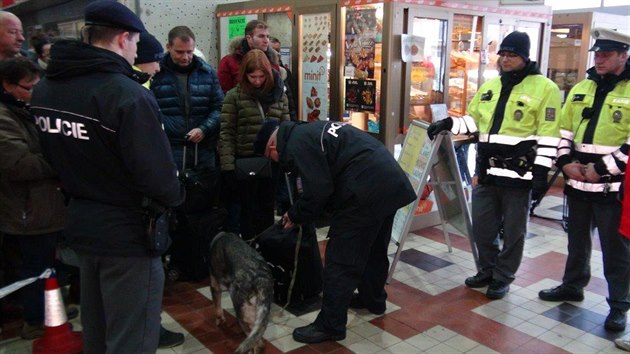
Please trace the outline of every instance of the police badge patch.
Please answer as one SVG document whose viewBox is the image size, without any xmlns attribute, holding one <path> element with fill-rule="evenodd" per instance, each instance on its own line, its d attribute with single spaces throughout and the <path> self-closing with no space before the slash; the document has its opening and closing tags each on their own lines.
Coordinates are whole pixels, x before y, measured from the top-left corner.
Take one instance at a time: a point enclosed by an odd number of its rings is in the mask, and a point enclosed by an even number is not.
<svg viewBox="0 0 630 354">
<path fill-rule="evenodd" d="M 556 112 L 555 108 L 549 107 L 547 107 L 545 111 L 545 121 L 549 121 L 551 122 L 555 121 L 556 113 Z"/>
<path fill-rule="evenodd" d="M 615 123 L 620 123 L 621 120 L 623 116 L 622 112 L 620 110 L 616 110 L 613 114 L 612 116 L 614 124 Z"/>
</svg>

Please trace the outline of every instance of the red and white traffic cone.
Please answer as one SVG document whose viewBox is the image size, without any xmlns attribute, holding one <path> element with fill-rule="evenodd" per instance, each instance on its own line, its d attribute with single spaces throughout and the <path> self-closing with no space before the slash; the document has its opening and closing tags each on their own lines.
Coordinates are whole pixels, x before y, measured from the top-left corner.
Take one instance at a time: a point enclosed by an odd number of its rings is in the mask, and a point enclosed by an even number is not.
<svg viewBox="0 0 630 354">
<path fill-rule="evenodd" d="M 80 332 L 73 332 L 68 322 L 60 288 L 56 277 L 53 275 L 46 279 L 45 288 L 45 331 L 44 336 L 34 341 L 32 349 L 34 354 L 76 354 L 81 353 L 83 349 L 82 336 Z"/>
</svg>

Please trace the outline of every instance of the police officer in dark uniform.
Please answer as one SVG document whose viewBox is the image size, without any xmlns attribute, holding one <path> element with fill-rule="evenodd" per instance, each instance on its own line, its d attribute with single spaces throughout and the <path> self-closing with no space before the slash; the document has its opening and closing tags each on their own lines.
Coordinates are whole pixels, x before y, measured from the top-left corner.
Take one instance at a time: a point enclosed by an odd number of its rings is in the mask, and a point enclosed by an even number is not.
<svg viewBox="0 0 630 354">
<path fill-rule="evenodd" d="M 346 333 L 347 311 L 349 307 L 366 308 L 374 314 L 385 313 L 385 302 L 387 295 L 384 288 L 389 266 L 387 251 L 390 240 L 394 216 L 398 209 L 414 201 L 416 196 L 406 175 L 383 144 L 368 134 L 348 124 L 324 121 L 301 124 L 294 122 L 283 122 L 278 129 L 271 132 L 277 123 L 269 121 L 260 130 L 256 145 L 257 150 L 291 170 L 295 170 L 302 181 L 303 194 L 283 216 L 284 227 L 311 222 L 325 209 L 332 211 L 325 260 L 322 308 L 315 322 L 307 326 L 295 329 L 292 336 L 297 342 L 310 343 L 345 339 Z M 353 291 L 358 288 L 358 293 L 353 298 Z"/>
<path fill-rule="evenodd" d="M 43 148 L 54 169 L 59 173 L 63 187 L 70 197 L 65 226 L 66 243 L 78 254 L 81 277 L 81 316 L 85 353 L 155 353 L 158 344 L 164 275 L 160 254 L 166 243 L 161 234 L 149 233 L 148 222 L 156 220 L 161 208 L 178 205 L 183 198 L 169 144 L 159 120 L 159 110 L 153 95 L 134 80 L 136 76 L 131 66 L 136 55 L 136 44 L 144 27 L 138 17 L 125 6 L 112 0 L 98 0 L 85 7 L 85 26 L 82 32 L 83 41 L 60 40 L 53 47 L 47 75 L 34 90 L 32 100 L 33 112 L 41 134 Z"/>
</svg>

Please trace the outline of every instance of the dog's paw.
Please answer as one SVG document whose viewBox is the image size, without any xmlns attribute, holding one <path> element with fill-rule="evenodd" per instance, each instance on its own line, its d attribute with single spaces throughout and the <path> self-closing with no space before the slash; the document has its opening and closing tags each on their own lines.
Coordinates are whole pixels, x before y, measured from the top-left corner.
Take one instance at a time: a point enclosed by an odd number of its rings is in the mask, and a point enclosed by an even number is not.
<svg viewBox="0 0 630 354">
<path fill-rule="evenodd" d="M 223 325 L 226 321 L 226 319 L 223 310 L 217 310 L 216 313 L 216 325 L 219 326 Z"/>
</svg>

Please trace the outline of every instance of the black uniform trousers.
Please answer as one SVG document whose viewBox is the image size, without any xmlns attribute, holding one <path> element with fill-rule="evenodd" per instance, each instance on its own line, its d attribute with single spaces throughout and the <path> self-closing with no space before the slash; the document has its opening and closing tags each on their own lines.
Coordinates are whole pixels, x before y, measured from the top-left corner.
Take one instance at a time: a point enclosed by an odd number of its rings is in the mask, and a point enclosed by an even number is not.
<svg viewBox="0 0 630 354">
<path fill-rule="evenodd" d="M 592 246 L 591 236 L 594 228 L 598 230 L 601 247 L 605 277 L 607 281 L 609 296 L 607 300 L 610 307 L 627 312 L 630 307 L 630 240 L 622 236 L 618 231 L 621 214 L 621 204 L 616 202 L 610 203 L 597 203 L 568 196 L 569 215 L 568 224 L 568 254 L 563 281 L 563 285 L 571 289 L 580 290 L 586 286 L 590 279 L 590 262 Z"/>
<path fill-rule="evenodd" d="M 81 320 L 83 327 L 84 354 L 103 354 L 132 353 L 147 354 L 156 352 L 160 333 L 160 317 L 165 277 L 161 257 L 128 257 L 100 256 L 77 252 L 80 267 L 81 287 Z"/>
<path fill-rule="evenodd" d="M 360 297 L 366 305 L 384 303 L 387 297 L 384 287 L 389 269 L 388 248 L 395 213 L 379 217 L 365 208 L 351 206 L 333 215 L 328 235 L 330 239 L 327 244 L 325 258 L 322 306 L 315 323 L 319 327 L 335 334 L 346 333 L 347 313 L 354 290 L 358 288 Z"/>
</svg>

